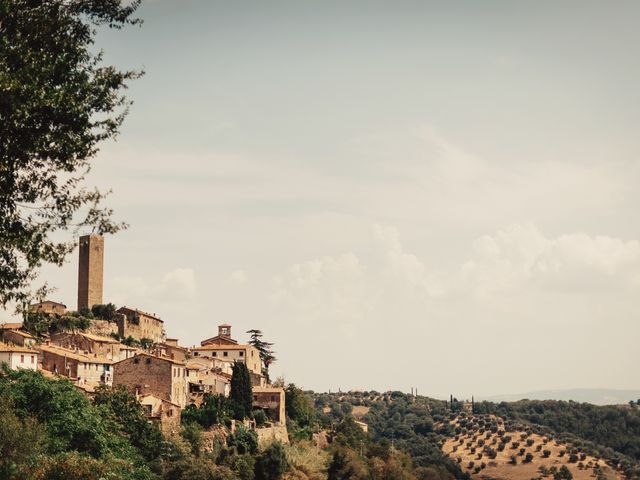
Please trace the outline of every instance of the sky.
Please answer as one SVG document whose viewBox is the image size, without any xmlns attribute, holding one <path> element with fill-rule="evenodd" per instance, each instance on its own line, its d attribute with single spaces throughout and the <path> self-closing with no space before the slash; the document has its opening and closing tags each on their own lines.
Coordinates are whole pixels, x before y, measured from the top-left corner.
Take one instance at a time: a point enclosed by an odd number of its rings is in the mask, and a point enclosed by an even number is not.
<svg viewBox="0 0 640 480">
<path fill-rule="evenodd" d="M 160 314 L 169 334 L 189 347 L 216 333 L 218 323 L 232 323 L 234 336 L 243 341 L 249 328 L 261 329 L 278 353 L 271 374 L 316 391 L 412 389 L 424 395 L 470 397 L 564 388 L 637 389 L 640 329 L 640 134 L 640 31 L 637 27 L 640 3 L 629 1 L 395 1 L 298 1 L 248 2 L 147 0 L 139 10 L 144 26 L 100 33 L 97 43 L 108 61 L 122 68 L 143 68 L 146 76 L 132 83 L 127 94 L 134 103 L 117 141 L 104 144 L 88 181 L 114 191 L 108 203 L 131 228 L 106 240 L 105 300 Z M 59 289 L 51 297 L 75 308 L 77 254 L 62 268 L 44 268 L 41 278 Z"/>
</svg>

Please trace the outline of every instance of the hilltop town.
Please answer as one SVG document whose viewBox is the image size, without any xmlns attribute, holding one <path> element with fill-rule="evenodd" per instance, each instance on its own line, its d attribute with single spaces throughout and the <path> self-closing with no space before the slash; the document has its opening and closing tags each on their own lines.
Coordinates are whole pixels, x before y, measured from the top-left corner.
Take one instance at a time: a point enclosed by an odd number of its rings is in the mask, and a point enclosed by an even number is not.
<svg viewBox="0 0 640 480">
<path fill-rule="evenodd" d="M 284 388 L 270 384 L 268 373 L 268 362 L 256 341 L 261 332 L 255 330 L 252 342 L 242 343 L 232 336 L 232 325 L 220 324 L 216 335 L 203 338 L 199 346 L 188 347 L 181 345 L 179 339 L 167 336 L 165 322 L 158 316 L 127 305 L 117 308 L 103 300 L 104 237 L 91 234 L 79 238 L 77 311 L 70 311 L 64 303 L 46 300 L 30 305 L 25 313 L 28 323 L 0 323 L 0 364 L 6 363 L 9 368 L 35 370 L 48 377 L 65 377 L 90 398 L 100 386 L 123 386 L 139 401 L 148 420 L 158 424 L 164 434 L 179 432 L 182 412 L 188 406 L 201 406 L 207 394 L 229 397 L 234 363 L 244 364 L 249 372 L 253 394 L 253 410 L 264 410 L 266 421 L 259 428 L 252 421 L 247 421 L 261 439 L 276 439 L 287 442 Z M 53 332 L 50 327 L 53 322 L 58 326 Z M 43 322 L 48 328 L 42 328 L 38 323 Z"/>
</svg>

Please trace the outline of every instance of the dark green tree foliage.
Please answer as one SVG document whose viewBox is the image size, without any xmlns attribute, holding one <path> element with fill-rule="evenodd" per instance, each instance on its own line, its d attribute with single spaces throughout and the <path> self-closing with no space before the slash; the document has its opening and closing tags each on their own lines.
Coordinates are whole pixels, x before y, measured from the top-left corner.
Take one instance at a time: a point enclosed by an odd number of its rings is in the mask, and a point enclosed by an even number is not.
<svg viewBox="0 0 640 480">
<path fill-rule="evenodd" d="M 104 386 L 97 388 L 94 400 L 94 405 L 106 407 L 114 423 L 118 424 L 122 432 L 128 437 L 131 444 L 139 450 L 147 461 L 152 461 L 160 456 L 163 438 L 158 428 L 154 425 L 149 423 L 145 417 L 141 406 L 134 396 L 127 391 L 125 387 L 119 386 L 112 388 Z"/>
<path fill-rule="evenodd" d="M 259 352 L 263 367 L 263 372 L 267 378 L 270 365 L 277 360 L 272 349 L 273 343 L 262 341 L 263 334 L 261 330 L 253 329 L 246 332 L 250 334 L 250 339 L 249 344 L 254 346 Z"/>
<path fill-rule="evenodd" d="M 42 263 L 61 265 L 75 246 L 75 241 L 60 240 L 59 232 L 91 228 L 101 233 L 113 233 L 124 225 L 112 222 L 112 211 L 101 206 L 106 193 L 84 186 L 85 177 L 102 141 L 116 136 L 127 111 L 128 103 L 122 94 L 126 82 L 139 76 L 139 72 L 121 71 L 103 62 L 93 45 L 97 26 L 117 27 L 140 22 L 132 17 L 140 1 L 123 4 L 122 0 L 0 0 L 0 166 L 0 306 L 12 301 L 22 304 L 31 296 L 31 286 Z"/>
<path fill-rule="evenodd" d="M 116 317 L 116 307 L 112 302 L 107 304 L 96 304 L 92 306 L 91 311 L 94 318 L 104 320 L 111 321 L 115 321 Z"/>
<path fill-rule="evenodd" d="M 634 458 L 640 461 L 640 410 L 628 408 L 627 406 L 600 406 L 584 403 L 546 400 L 546 401 L 524 400 L 516 402 L 503 402 L 498 404 L 489 402 L 483 402 L 476 404 L 476 409 L 481 409 L 481 413 L 490 413 L 514 420 L 546 426 L 559 434 L 568 433 L 614 450 Z"/>
<path fill-rule="evenodd" d="M 257 435 L 254 431 L 247 428 L 242 425 L 238 425 L 234 434 L 229 437 L 227 442 L 229 447 L 235 447 L 238 453 L 243 454 L 253 454 L 257 451 L 258 445 Z"/>
<path fill-rule="evenodd" d="M 255 464 L 255 476 L 256 480 L 280 480 L 288 468 L 288 464 L 282 444 L 278 442 L 274 442 L 267 447 L 257 458 Z"/>
<path fill-rule="evenodd" d="M 253 398 L 251 377 L 248 369 L 244 363 L 240 362 L 234 362 L 232 372 L 230 398 L 233 402 L 234 418 L 241 420 L 248 416 L 252 410 Z"/>
<path fill-rule="evenodd" d="M 208 428 L 216 424 L 221 424 L 231 417 L 233 412 L 231 406 L 230 401 L 222 395 L 213 395 L 207 394 L 204 398 L 202 405 L 199 407 L 192 405 L 183 410 L 181 418 L 183 423 L 196 423 L 204 428 Z"/>
<path fill-rule="evenodd" d="M 285 391 L 285 404 L 286 414 L 289 419 L 295 422 L 295 426 L 302 427 L 308 427 L 313 423 L 315 414 L 312 401 L 302 389 L 298 388 L 295 384 L 291 383 L 287 387 Z"/>
<path fill-rule="evenodd" d="M 6 476 L 0 478 L 13 478 L 8 473 L 23 471 L 30 473 L 26 477 L 16 473 L 16 478 L 62 478 L 56 475 L 73 470 L 73 466 L 84 465 L 82 471 L 79 466 L 76 472 L 88 472 L 86 477 L 79 473 L 64 479 L 89 478 L 89 472 L 97 472 L 106 477 L 143 480 L 152 478 L 150 471 L 144 464 L 143 451 L 132 445 L 122 432 L 121 425 L 113 420 L 114 414 L 106 405 L 93 405 L 68 380 L 50 380 L 43 377 L 40 373 L 26 370 L 14 371 L 5 370 L 0 376 L 0 406 L 11 406 L 10 412 L 3 409 L 3 417 L 0 421 L 4 426 L 1 435 L 0 444 L 7 462 L 0 461 L 1 468 L 5 469 Z M 15 446 L 30 439 L 30 445 L 23 445 L 20 454 L 31 458 L 22 458 L 16 454 Z M 26 430 L 21 432 L 14 429 L 20 424 Z M 40 454 L 36 463 L 35 453 Z"/>
</svg>

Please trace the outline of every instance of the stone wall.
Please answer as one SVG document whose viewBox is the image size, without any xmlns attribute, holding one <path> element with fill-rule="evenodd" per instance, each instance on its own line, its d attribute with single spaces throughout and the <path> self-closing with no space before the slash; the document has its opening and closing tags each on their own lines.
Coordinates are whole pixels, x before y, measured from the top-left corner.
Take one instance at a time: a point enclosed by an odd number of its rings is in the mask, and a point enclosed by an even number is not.
<svg viewBox="0 0 640 480">
<path fill-rule="evenodd" d="M 108 337 L 112 334 L 118 334 L 118 324 L 114 322 L 110 322 L 105 320 L 92 319 L 89 327 L 85 332 L 96 335 Z"/>
<path fill-rule="evenodd" d="M 147 355 L 138 355 L 134 357 L 120 361 L 113 366 L 113 385 L 123 385 L 133 394 L 150 394 L 162 399 L 175 403 L 183 408 L 186 404 L 187 393 L 185 368 L 168 360 L 158 358 Z"/>
</svg>

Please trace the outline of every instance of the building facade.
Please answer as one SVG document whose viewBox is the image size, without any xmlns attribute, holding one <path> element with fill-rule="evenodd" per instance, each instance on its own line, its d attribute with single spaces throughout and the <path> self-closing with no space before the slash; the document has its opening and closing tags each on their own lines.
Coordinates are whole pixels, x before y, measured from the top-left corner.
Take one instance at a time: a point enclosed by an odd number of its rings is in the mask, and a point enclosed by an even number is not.
<svg viewBox="0 0 640 480">
<path fill-rule="evenodd" d="M 21 369 L 38 370 L 39 360 L 39 355 L 37 351 L 32 349 L 19 346 L 0 343 L 0 364 L 5 364 L 10 368 L 14 370 Z"/>
<path fill-rule="evenodd" d="M 113 385 L 123 385 L 133 394 L 140 396 L 149 394 L 177 405 L 183 408 L 187 405 L 187 374 L 185 364 L 172 359 L 159 357 L 146 353 L 140 353 L 135 356 L 115 363 L 113 370 Z"/>
<path fill-rule="evenodd" d="M 130 336 L 136 340 L 149 339 L 156 343 L 163 343 L 166 337 L 165 333 L 163 320 L 153 314 L 148 313 L 134 308 L 125 307 L 118 308 L 118 332 L 121 337 L 126 338 Z"/>
</svg>

